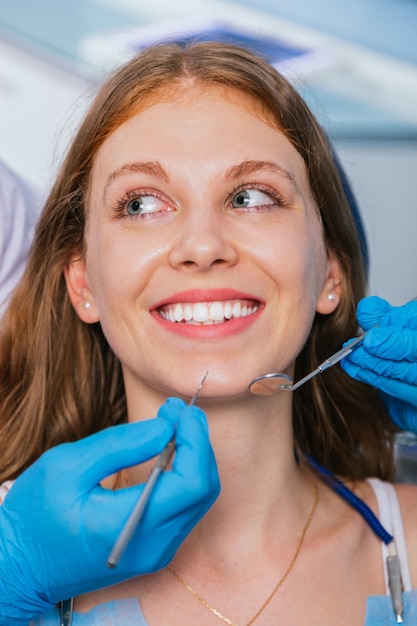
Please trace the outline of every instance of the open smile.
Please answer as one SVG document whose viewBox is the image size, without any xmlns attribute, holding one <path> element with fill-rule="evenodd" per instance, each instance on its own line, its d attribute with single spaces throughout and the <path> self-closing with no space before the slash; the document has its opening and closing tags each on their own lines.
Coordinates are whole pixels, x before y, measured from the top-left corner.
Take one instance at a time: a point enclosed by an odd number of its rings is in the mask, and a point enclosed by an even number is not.
<svg viewBox="0 0 417 626">
<path fill-rule="evenodd" d="M 204 325 L 221 324 L 229 321 L 233 319 L 238 319 L 252 315 L 259 310 L 260 303 L 256 301 L 244 299 L 232 299 L 226 301 L 171 303 L 158 308 L 158 312 L 162 318 L 169 322 L 193 325 Z"/>
</svg>

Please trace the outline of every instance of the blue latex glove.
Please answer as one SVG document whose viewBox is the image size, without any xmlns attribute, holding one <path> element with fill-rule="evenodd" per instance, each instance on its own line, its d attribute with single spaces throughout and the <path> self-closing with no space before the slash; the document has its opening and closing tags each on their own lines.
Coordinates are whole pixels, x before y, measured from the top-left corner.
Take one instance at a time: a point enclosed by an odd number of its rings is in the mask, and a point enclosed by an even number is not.
<svg viewBox="0 0 417 626">
<path fill-rule="evenodd" d="M 352 377 L 369 384 L 381 390 L 392 419 L 400 428 L 417 433 L 417 301 L 412 301 L 402 306 L 394 307 L 383 299 L 373 296 L 360 301 L 357 308 L 357 318 L 360 325 L 364 330 L 371 329 L 360 346 L 341 362 L 341 367 Z"/>
<path fill-rule="evenodd" d="M 0 625 L 27 624 L 34 615 L 44 612 L 60 600 L 114 584 L 134 576 L 155 571 L 165 566 L 173 557 L 181 543 L 215 500 L 220 490 L 215 458 L 210 444 L 205 414 L 197 407 L 188 407 L 180 399 L 170 398 L 161 408 L 156 419 L 112 427 L 75 443 L 61 445 L 47 452 L 17 479 L 0 509 Z M 173 434 L 175 425 L 177 446 L 172 469 L 161 475 L 142 519 L 126 551 L 115 569 L 109 569 L 105 563 L 116 538 L 143 489 L 143 485 L 113 491 L 102 488 L 99 481 L 123 468 L 141 463 L 160 453 Z"/>
</svg>

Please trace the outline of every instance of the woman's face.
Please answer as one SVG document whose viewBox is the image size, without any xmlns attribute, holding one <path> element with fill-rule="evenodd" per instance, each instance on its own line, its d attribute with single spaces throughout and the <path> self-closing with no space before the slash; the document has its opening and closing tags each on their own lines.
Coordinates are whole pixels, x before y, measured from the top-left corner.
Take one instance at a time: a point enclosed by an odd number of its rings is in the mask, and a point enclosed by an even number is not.
<svg viewBox="0 0 417 626">
<path fill-rule="evenodd" d="M 244 94 L 212 88 L 202 90 L 188 87 L 171 97 L 149 106 L 118 128 L 102 145 L 96 156 L 91 177 L 85 259 L 74 261 L 66 274 L 71 298 L 81 318 L 88 322 L 100 321 L 107 339 L 122 363 L 127 394 L 144 393 L 145 389 L 154 389 L 191 397 L 206 371 L 210 372 L 204 390 L 215 396 L 234 396 L 246 393 L 251 379 L 269 371 L 292 371 L 294 360 L 307 338 L 315 312 L 330 313 L 337 305 L 327 297 L 336 283 L 335 263 L 327 258 L 317 211 L 309 187 L 304 161 L 284 135 L 261 118 Z M 92 305 L 87 310 L 81 305 L 86 299 Z"/>
</svg>

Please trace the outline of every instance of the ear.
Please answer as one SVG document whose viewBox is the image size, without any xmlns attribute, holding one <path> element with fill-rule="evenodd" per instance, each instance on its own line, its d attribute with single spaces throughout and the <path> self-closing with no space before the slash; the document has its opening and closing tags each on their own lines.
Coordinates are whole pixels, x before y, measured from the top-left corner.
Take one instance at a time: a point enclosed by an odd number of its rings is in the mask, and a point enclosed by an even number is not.
<svg viewBox="0 0 417 626">
<path fill-rule="evenodd" d="M 78 255 L 72 258 L 64 270 L 64 274 L 67 290 L 72 304 L 77 314 L 82 321 L 89 324 L 95 323 L 99 321 L 99 316 L 95 301 L 87 280 L 86 263 L 85 258 Z"/>
<path fill-rule="evenodd" d="M 328 258 L 327 276 L 323 286 L 322 291 L 318 299 L 316 306 L 316 312 L 326 315 L 334 312 L 338 306 L 343 292 L 343 286 L 342 273 L 339 261 L 334 253 L 330 252 Z"/>
</svg>

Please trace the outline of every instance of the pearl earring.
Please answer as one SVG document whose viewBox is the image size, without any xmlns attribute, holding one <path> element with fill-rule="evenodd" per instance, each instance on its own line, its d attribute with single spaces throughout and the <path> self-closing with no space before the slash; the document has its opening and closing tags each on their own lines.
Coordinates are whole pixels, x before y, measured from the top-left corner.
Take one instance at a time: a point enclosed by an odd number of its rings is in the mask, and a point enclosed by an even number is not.
<svg viewBox="0 0 417 626">
<path fill-rule="evenodd" d="M 87 310 L 91 308 L 91 302 L 88 301 L 84 301 L 82 305 L 85 310 Z"/>
<path fill-rule="evenodd" d="M 336 297 L 334 293 L 329 293 L 328 296 L 327 296 L 330 301 L 335 301 L 336 299 Z"/>
</svg>

